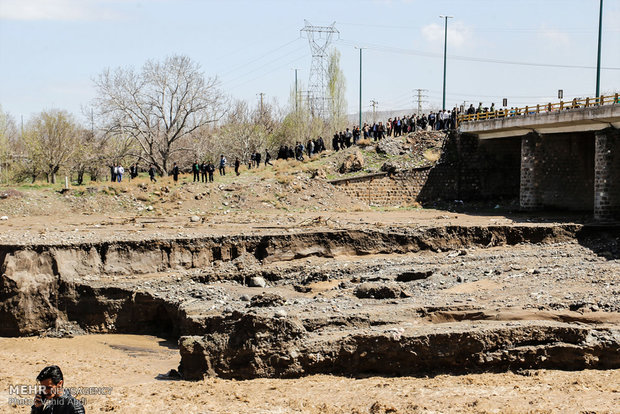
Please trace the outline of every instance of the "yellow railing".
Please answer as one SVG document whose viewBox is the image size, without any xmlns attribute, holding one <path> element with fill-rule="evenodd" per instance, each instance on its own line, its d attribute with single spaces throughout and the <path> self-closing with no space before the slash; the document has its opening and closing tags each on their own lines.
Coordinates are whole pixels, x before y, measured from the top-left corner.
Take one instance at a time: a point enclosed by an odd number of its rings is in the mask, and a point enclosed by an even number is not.
<svg viewBox="0 0 620 414">
<path fill-rule="evenodd" d="M 602 96 L 594 98 L 576 99 L 569 101 L 561 101 L 556 103 L 540 104 L 519 108 L 505 109 L 490 111 L 484 111 L 473 114 L 462 114 L 457 117 L 458 123 L 464 122 L 503 118 L 553 112 L 571 109 L 616 104 L 620 103 L 619 94 L 609 96 Z"/>
</svg>

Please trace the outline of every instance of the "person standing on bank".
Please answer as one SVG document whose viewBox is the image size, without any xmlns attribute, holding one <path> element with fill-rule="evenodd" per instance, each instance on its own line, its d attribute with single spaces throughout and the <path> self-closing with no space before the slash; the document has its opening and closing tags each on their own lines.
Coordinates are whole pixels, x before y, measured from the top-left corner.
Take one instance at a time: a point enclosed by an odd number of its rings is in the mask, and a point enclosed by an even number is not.
<svg viewBox="0 0 620 414">
<path fill-rule="evenodd" d="M 174 182 L 178 182 L 179 172 L 179 168 L 176 162 L 175 162 L 173 167 L 172 172 Z"/>
<path fill-rule="evenodd" d="M 214 180 L 214 175 L 215 167 L 212 161 L 210 160 L 207 164 L 206 171 L 207 169 L 208 176 L 208 180 L 209 182 L 213 182 Z"/>
<path fill-rule="evenodd" d="M 219 166 L 219 170 L 220 176 L 225 176 L 225 168 L 227 164 L 227 161 L 223 154 L 222 154 L 220 158 Z"/>
<path fill-rule="evenodd" d="M 239 170 L 240 166 L 240 161 L 238 157 L 236 157 L 234 165 L 234 169 L 237 176 L 241 175 L 240 174 Z"/>
<path fill-rule="evenodd" d="M 31 408 L 31 414 L 85 414 L 85 410 L 82 403 L 71 395 L 69 389 L 63 389 L 64 381 L 63 375 L 61 370 L 57 365 L 53 365 L 44 368 L 36 378 L 40 385 L 41 391 L 35 397 L 33 406 Z"/>
<path fill-rule="evenodd" d="M 197 161 L 195 161 L 192 165 L 193 178 L 193 182 L 200 182 L 200 169 L 199 165 Z"/>
<path fill-rule="evenodd" d="M 157 180 L 155 178 L 156 170 L 154 166 L 152 165 L 151 165 L 148 172 L 149 172 L 150 181 L 153 182 L 157 182 Z"/>
<path fill-rule="evenodd" d="M 207 182 L 207 165 L 206 161 L 203 161 L 200 165 L 201 178 L 201 182 Z"/>
</svg>

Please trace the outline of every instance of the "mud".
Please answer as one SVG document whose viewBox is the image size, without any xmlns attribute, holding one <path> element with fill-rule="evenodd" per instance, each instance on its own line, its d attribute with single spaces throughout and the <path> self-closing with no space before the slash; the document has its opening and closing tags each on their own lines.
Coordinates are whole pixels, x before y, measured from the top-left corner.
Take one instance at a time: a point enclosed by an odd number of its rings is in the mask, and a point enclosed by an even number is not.
<svg viewBox="0 0 620 414">
<path fill-rule="evenodd" d="M 381 230 L 346 229 L 291 233 L 280 232 L 225 236 L 25 245 L 0 245 L 0 336 L 23 336 L 54 332 L 69 336 L 79 332 L 150 334 L 178 340 L 181 359 L 179 369 L 185 379 L 197 380 L 207 376 L 246 379 L 261 377 L 295 377 L 317 374 L 402 376 L 545 368 L 578 370 L 620 368 L 619 228 L 576 225 L 515 225 L 511 226 L 443 226 L 420 229 L 392 227 Z M 252 277 L 263 277 L 265 287 L 249 287 Z"/>
</svg>

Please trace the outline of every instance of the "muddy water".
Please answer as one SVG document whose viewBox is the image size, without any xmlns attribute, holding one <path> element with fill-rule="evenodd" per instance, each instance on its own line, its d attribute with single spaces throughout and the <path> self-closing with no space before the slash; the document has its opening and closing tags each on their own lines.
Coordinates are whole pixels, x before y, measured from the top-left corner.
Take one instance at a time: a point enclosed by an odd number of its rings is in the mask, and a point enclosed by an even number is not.
<svg viewBox="0 0 620 414">
<path fill-rule="evenodd" d="M 177 367 L 178 352 L 172 344 L 160 338 L 149 336 L 111 335 L 105 334 L 62 339 L 44 338 L 0 338 L 0 364 L 5 368 L 0 371 L 0 412 L 29 412 L 29 407 L 9 405 L 8 387 L 12 384 L 32 384 L 39 370 L 47 364 L 59 364 L 64 371 L 67 387 L 102 387 L 103 392 L 111 388 L 111 393 L 103 395 L 85 395 L 87 412 L 104 412 L 265 413 L 331 413 L 500 412 L 578 412 L 617 413 L 620 406 L 620 370 L 567 372 L 542 370 L 496 374 L 472 374 L 460 376 L 443 375 L 430 378 L 401 377 L 391 378 L 372 377 L 357 379 L 320 375 L 291 380 L 279 379 L 260 379 L 245 381 L 210 379 L 196 382 L 157 380 L 157 376 Z"/>
</svg>

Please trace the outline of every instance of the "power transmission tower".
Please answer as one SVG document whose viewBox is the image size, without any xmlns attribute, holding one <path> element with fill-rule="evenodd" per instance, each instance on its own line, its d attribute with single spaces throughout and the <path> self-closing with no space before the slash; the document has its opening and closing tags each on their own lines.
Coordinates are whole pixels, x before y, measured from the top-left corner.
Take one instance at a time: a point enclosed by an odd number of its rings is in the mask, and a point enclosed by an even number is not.
<svg viewBox="0 0 620 414">
<path fill-rule="evenodd" d="M 376 108 L 378 105 L 379 104 L 378 101 L 372 100 L 371 101 L 370 100 L 371 104 L 372 108 L 373 114 L 373 123 L 376 123 Z"/>
<path fill-rule="evenodd" d="M 313 115 L 323 117 L 326 112 L 326 103 L 327 99 L 326 95 L 328 79 L 328 58 L 327 51 L 335 34 L 339 35 L 339 31 L 335 27 L 335 22 L 328 26 L 316 26 L 312 25 L 304 19 L 305 25 L 301 32 L 305 32 L 308 39 L 312 55 L 312 60 L 309 81 L 309 90 L 312 96 L 310 107 Z"/>
<path fill-rule="evenodd" d="M 415 89 L 416 92 L 417 90 L 417 116 L 419 116 L 422 108 L 422 103 L 427 102 L 421 98 L 423 98 L 427 97 L 427 95 L 423 95 L 422 92 L 426 92 L 428 90 L 424 89 Z"/>
</svg>

